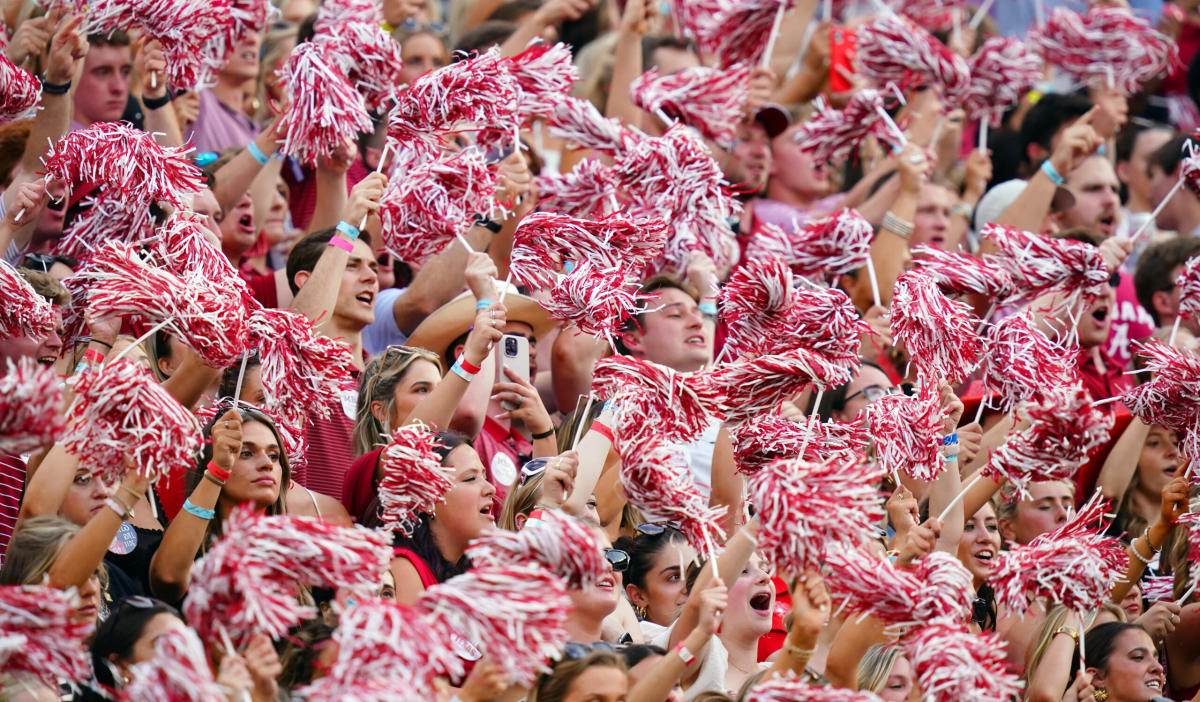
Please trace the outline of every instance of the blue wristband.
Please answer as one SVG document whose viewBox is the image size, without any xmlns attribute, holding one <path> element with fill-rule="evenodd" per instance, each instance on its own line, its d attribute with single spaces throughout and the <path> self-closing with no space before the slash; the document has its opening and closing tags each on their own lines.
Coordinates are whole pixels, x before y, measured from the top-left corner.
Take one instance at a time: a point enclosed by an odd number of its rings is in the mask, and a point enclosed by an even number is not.
<svg viewBox="0 0 1200 702">
<path fill-rule="evenodd" d="M 481 299 L 476 302 L 475 310 L 478 311 L 486 309 L 490 307 L 495 302 L 487 299 Z"/>
<path fill-rule="evenodd" d="M 1050 180 L 1057 186 L 1063 186 L 1065 182 L 1063 176 L 1059 174 L 1048 158 L 1041 163 L 1040 170 L 1047 175 Z"/>
<path fill-rule="evenodd" d="M 356 240 L 360 237 L 360 232 L 358 228 L 344 221 L 340 221 L 336 226 L 336 230 L 352 241 Z"/>
<path fill-rule="evenodd" d="M 452 366 L 450 370 L 464 380 L 469 383 L 474 379 L 476 374 L 469 373 L 456 361 Z"/>
<path fill-rule="evenodd" d="M 956 461 L 958 457 L 957 453 L 953 454 L 947 455 L 942 456 L 944 463 L 950 463 Z"/>
<path fill-rule="evenodd" d="M 699 305 L 699 309 L 702 314 L 710 316 L 717 316 L 717 306 L 713 303 L 702 303 Z"/>
<path fill-rule="evenodd" d="M 945 446 L 957 445 L 958 441 L 957 432 L 952 433 L 952 434 L 944 436 L 941 441 L 942 445 Z"/>
<path fill-rule="evenodd" d="M 247 145 L 246 149 L 250 154 L 260 165 L 264 166 L 268 164 L 269 159 L 261 150 L 253 140 Z"/>
<path fill-rule="evenodd" d="M 202 508 L 197 506 L 191 502 L 189 497 L 183 505 L 183 510 L 196 517 L 206 520 L 212 520 L 216 515 L 215 510 Z"/>
</svg>

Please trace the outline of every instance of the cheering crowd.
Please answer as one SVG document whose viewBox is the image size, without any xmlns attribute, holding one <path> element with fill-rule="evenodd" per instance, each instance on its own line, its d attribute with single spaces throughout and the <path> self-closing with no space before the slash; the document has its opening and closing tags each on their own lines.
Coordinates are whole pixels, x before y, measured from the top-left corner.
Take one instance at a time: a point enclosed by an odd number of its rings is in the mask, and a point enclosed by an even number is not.
<svg viewBox="0 0 1200 702">
<path fill-rule="evenodd" d="M 1200 53 L 1198 2 L 1050 1 L 842 0 L 3 0 L 0 20 L 0 700 L 586 702 L 720 701 L 1200 700 L 1200 356 Z"/>
</svg>

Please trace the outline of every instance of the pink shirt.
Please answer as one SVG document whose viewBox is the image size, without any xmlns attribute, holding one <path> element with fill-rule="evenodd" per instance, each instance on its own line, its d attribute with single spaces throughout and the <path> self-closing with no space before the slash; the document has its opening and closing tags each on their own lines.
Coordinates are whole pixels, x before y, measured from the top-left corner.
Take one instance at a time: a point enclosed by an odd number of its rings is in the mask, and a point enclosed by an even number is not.
<svg viewBox="0 0 1200 702">
<path fill-rule="evenodd" d="M 1116 292 L 1116 303 L 1114 309 L 1110 310 L 1111 319 L 1109 336 L 1105 346 L 1106 354 L 1123 369 L 1128 368 L 1132 353 L 1132 342 L 1152 336 L 1156 328 L 1150 315 L 1137 299 L 1132 275 L 1122 272 L 1119 285 Z"/>
</svg>

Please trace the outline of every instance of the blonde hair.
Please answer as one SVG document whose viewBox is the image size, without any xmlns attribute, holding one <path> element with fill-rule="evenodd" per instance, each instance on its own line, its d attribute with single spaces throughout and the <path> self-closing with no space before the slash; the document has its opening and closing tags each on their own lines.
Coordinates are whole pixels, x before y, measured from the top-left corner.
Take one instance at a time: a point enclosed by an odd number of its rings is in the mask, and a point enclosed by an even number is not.
<svg viewBox="0 0 1200 702">
<path fill-rule="evenodd" d="M 1032 680 L 1044 656 L 1049 645 L 1054 638 L 1057 631 L 1063 626 L 1070 612 L 1064 605 L 1056 604 L 1050 609 L 1042 623 L 1035 633 L 1027 653 L 1027 661 L 1024 678 L 1027 686 Z M 1077 632 L 1082 636 L 1085 632 Z"/>
<path fill-rule="evenodd" d="M 362 455 L 388 443 L 387 429 L 373 414 L 371 406 L 375 401 L 383 404 L 385 416 L 390 415 L 395 403 L 395 389 L 415 361 L 424 360 L 434 363 L 441 375 L 446 371 L 437 354 L 422 348 L 403 346 L 389 346 L 385 351 L 370 360 L 363 372 L 358 399 L 355 424 L 353 433 L 356 455 Z"/>
<path fill-rule="evenodd" d="M 520 514 L 528 515 L 535 509 L 542 493 L 542 482 L 545 471 L 528 477 L 522 485 L 521 481 L 521 471 L 514 482 L 509 488 L 504 501 L 498 525 L 502 528 L 509 531 L 517 531 L 516 516 Z"/>
<path fill-rule="evenodd" d="M 859 663 L 856 675 L 858 690 L 877 693 L 883 690 L 897 660 L 904 655 L 903 651 L 897 644 L 874 644 L 868 648 Z"/>
</svg>

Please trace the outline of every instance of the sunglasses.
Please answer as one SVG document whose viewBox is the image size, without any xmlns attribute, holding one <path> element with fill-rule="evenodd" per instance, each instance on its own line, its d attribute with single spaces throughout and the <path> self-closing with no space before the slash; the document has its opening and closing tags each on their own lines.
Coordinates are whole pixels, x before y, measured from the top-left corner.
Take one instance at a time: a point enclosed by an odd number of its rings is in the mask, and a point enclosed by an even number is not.
<svg viewBox="0 0 1200 702">
<path fill-rule="evenodd" d="M 648 536 L 658 536 L 668 532 L 668 531 L 679 532 L 681 531 L 680 527 L 675 522 L 658 522 L 656 523 L 646 523 L 638 525 L 635 529 L 640 534 Z"/>
<path fill-rule="evenodd" d="M 630 563 L 630 558 L 628 553 L 622 550 L 610 548 L 605 550 L 604 555 L 605 559 L 609 562 L 615 572 L 626 572 Z"/>
<path fill-rule="evenodd" d="M 610 643 L 603 641 L 598 641 L 590 644 L 575 642 L 568 642 L 564 645 L 563 652 L 563 658 L 570 660 L 579 660 L 594 652 L 616 653 L 618 649 Z"/>
<path fill-rule="evenodd" d="M 535 477 L 545 472 L 549 461 L 548 458 L 541 457 L 539 458 L 534 458 L 528 461 L 522 466 L 518 481 L 518 485 L 524 485 L 526 481 Z"/>
</svg>

